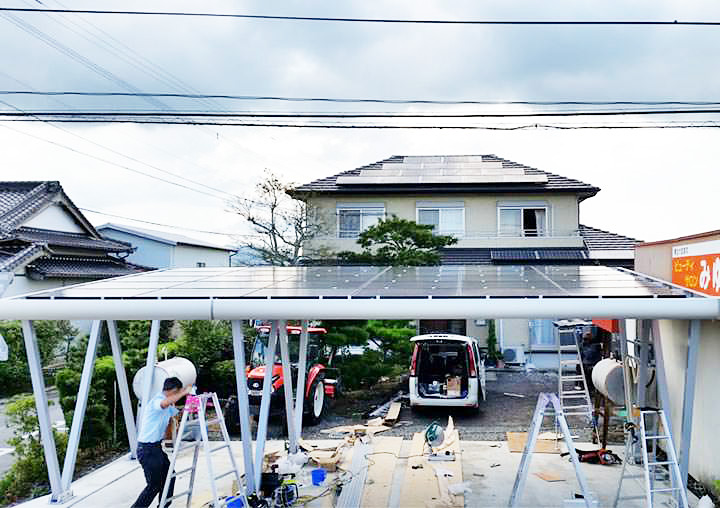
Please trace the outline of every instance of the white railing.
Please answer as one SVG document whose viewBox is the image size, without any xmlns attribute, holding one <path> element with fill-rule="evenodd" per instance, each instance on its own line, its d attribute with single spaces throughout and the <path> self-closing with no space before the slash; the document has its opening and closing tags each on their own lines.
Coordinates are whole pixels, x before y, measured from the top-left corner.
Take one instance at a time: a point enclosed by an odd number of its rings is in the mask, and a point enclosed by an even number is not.
<svg viewBox="0 0 720 508">
<path fill-rule="evenodd" d="M 494 230 L 472 231 L 459 232 L 457 231 L 449 231 L 445 232 L 439 231 L 434 234 L 454 236 L 462 240 L 481 239 L 527 238 L 545 238 L 566 239 L 577 238 L 581 236 L 579 229 L 524 229 L 522 230 L 515 229 L 511 230 Z M 359 237 L 360 232 L 356 230 L 341 230 L 335 235 L 319 235 L 314 238 L 318 240 L 345 239 L 355 239 Z"/>
</svg>

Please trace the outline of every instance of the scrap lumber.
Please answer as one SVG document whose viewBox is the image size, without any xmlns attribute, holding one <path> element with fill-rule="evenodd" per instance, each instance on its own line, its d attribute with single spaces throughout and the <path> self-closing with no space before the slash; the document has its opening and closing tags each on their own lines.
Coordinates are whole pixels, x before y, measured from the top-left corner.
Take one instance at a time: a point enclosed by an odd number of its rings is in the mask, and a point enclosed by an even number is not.
<svg viewBox="0 0 720 508">
<path fill-rule="evenodd" d="M 384 419 L 384 423 L 391 426 L 397 422 L 402 406 L 401 402 L 393 402 L 390 406 L 387 414 Z"/>
<path fill-rule="evenodd" d="M 414 433 L 411 445 L 408 462 L 400 497 L 400 506 L 436 508 L 442 507 L 455 508 L 462 508 L 464 504 L 464 494 L 453 495 L 448 492 L 440 492 L 440 483 L 445 491 L 450 484 L 462 483 L 462 459 L 459 446 L 459 436 L 455 429 L 450 437 L 451 443 L 448 449 L 455 453 L 456 461 L 429 462 L 427 458 L 427 447 L 425 446 L 424 433 Z M 449 477 L 443 476 L 438 482 L 435 466 L 448 472 L 453 476 Z"/>
<path fill-rule="evenodd" d="M 403 437 L 378 437 L 373 439 L 373 453 L 369 457 L 369 465 L 366 482 L 366 486 L 360 507 L 365 508 L 383 508 L 388 506 L 393 480 L 393 474 L 395 470 L 397 461 L 400 454 L 403 440 Z"/>
<path fill-rule="evenodd" d="M 523 453 L 528 437 L 528 433 L 524 432 L 506 432 L 507 441 L 509 450 L 512 453 Z M 534 453 L 560 454 L 561 452 L 559 444 L 555 440 L 539 439 L 535 442 Z"/>
<path fill-rule="evenodd" d="M 385 431 L 391 428 L 383 425 L 359 425 L 340 426 L 327 429 L 322 429 L 320 432 L 324 434 L 339 434 L 362 435 L 366 435 L 371 436 L 377 433 Z"/>
<path fill-rule="evenodd" d="M 403 397 L 403 392 L 398 392 L 395 396 L 369 413 L 368 417 L 377 417 L 386 414 L 391 405 Z"/>
<path fill-rule="evenodd" d="M 363 496 L 368 469 L 368 454 L 372 452 L 373 446 L 371 443 L 365 443 L 358 439 L 355 442 L 353 449 L 353 455 L 350 469 L 351 479 L 349 484 L 344 485 L 337 502 L 336 508 L 355 508 L 359 506 Z"/>
</svg>

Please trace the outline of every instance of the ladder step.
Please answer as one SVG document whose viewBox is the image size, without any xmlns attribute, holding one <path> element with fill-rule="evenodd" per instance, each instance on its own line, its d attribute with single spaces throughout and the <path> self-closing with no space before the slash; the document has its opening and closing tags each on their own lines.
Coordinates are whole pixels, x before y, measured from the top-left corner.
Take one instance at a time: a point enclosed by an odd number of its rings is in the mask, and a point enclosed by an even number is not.
<svg viewBox="0 0 720 508">
<path fill-rule="evenodd" d="M 230 470 L 220 475 L 215 477 L 215 480 L 218 480 L 236 472 L 235 470 Z"/>
<path fill-rule="evenodd" d="M 560 399 L 569 399 L 586 398 L 586 395 L 583 393 L 573 392 L 569 392 L 572 393 L 567 395 L 563 394 Z"/>
<path fill-rule="evenodd" d="M 192 471 L 195 468 L 192 466 L 185 469 L 179 471 L 175 471 L 172 475 L 173 477 L 177 477 L 188 472 Z"/>
<path fill-rule="evenodd" d="M 670 461 L 660 461 L 658 462 L 650 462 L 649 461 L 648 466 L 654 466 L 667 465 L 674 464 L 674 462 Z"/>
<path fill-rule="evenodd" d="M 220 450 L 231 447 L 230 446 L 228 442 L 224 444 L 210 450 L 210 453 L 213 453 Z"/>
<path fill-rule="evenodd" d="M 186 490 L 178 494 L 174 494 L 173 496 L 167 498 L 166 501 L 169 501 L 173 499 L 185 496 L 191 493 L 191 489 Z"/>
<path fill-rule="evenodd" d="M 657 439 L 668 439 L 671 437 L 668 435 L 654 435 L 652 436 L 646 436 L 646 440 Z"/>
<path fill-rule="evenodd" d="M 583 377 L 585 376 L 574 376 L 570 375 L 572 376 L 563 376 L 561 377 L 561 381 L 565 382 L 566 381 L 578 381 L 586 379 Z"/>
<path fill-rule="evenodd" d="M 575 359 L 571 360 L 561 360 L 560 363 L 562 365 L 571 365 L 575 364 L 576 365 L 581 363 L 579 360 Z"/>
<path fill-rule="evenodd" d="M 681 490 L 681 488 L 679 487 L 674 487 L 672 488 L 666 488 L 656 489 L 652 489 L 649 491 L 653 493 L 662 492 L 668 492 Z"/>
<path fill-rule="evenodd" d="M 590 407 L 590 406 L 586 404 L 586 405 L 567 406 L 564 406 L 564 410 L 584 409 L 589 409 Z"/>
<path fill-rule="evenodd" d="M 589 417 L 589 416 L 588 412 L 567 412 L 563 414 L 566 416 L 580 416 Z"/>
<path fill-rule="evenodd" d="M 569 352 L 567 351 L 573 352 L 577 351 L 577 346 L 573 345 L 564 345 L 559 347 L 559 351 L 564 352 Z"/>
</svg>

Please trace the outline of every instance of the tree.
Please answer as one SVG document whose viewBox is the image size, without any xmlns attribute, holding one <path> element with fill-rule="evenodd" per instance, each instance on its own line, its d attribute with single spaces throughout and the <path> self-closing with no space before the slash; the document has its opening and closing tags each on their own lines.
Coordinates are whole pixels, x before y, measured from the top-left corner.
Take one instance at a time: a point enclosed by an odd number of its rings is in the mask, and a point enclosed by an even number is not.
<svg viewBox="0 0 720 508">
<path fill-rule="evenodd" d="M 417 224 L 413 221 L 398 218 L 394 216 L 388 219 L 381 220 L 361 233 L 358 238 L 357 243 L 364 249 L 360 253 L 345 251 L 339 253 L 338 257 L 345 262 L 378 265 L 407 266 L 415 266 L 438 265 L 440 261 L 439 249 L 457 243 L 457 239 L 451 236 L 433 234 L 433 226 Z"/>
<path fill-rule="evenodd" d="M 376 343 L 384 355 L 385 359 L 394 363 L 403 364 L 408 365 L 412 349 L 412 344 L 409 339 L 416 335 L 417 329 L 410 325 L 408 320 L 370 320 L 367 329 L 370 335 L 370 341 Z"/>
<path fill-rule="evenodd" d="M 305 202 L 293 198 L 289 193 L 295 185 L 282 182 L 279 177 L 271 172 L 267 172 L 265 177 L 256 187 L 257 191 L 253 200 L 240 198 L 232 205 L 232 209 L 251 224 L 257 235 L 257 240 L 241 244 L 251 248 L 261 256 L 263 260 L 273 265 L 286 266 L 298 264 L 300 260 L 310 254 L 307 249 L 307 242 L 319 234 L 323 228 L 317 217 L 317 211 Z"/>
</svg>

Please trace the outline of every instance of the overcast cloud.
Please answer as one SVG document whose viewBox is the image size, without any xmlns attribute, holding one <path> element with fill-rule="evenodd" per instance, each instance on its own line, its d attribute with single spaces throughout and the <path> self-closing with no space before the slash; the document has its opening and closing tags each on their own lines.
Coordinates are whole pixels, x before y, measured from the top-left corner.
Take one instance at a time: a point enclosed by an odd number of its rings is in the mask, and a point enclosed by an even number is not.
<svg viewBox="0 0 720 508">
<path fill-rule="evenodd" d="M 14 20 L 26 23 L 141 91 L 176 92 L 179 86 L 204 93 L 333 97 L 516 100 L 720 100 L 720 31 L 717 27 L 455 26 L 381 25 L 182 18 L 16 14 Z M 253 197 L 253 187 L 266 167 L 300 183 L 399 154 L 493 154 L 597 185 L 604 190 L 581 206 L 582 223 L 650 241 L 720 228 L 717 211 L 720 147 L 717 129 L 526 131 L 365 131 L 351 130 L 113 125 L 59 125 L 11 122 L 0 125 L 0 180 L 58 179 L 78 206 L 110 213 L 191 228 L 242 233 L 249 231 L 221 199 L 191 192 L 51 144 L 45 139 L 130 168 L 169 178 L 166 174 L 93 145 L 78 135 L 146 163 L 245 197 Z M 611 2 L 461 1 L 407 2 L 267 2 L 111 1 L 99 3 L 62 0 L 66 7 L 80 8 L 180 10 L 316 16 L 484 19 L 720 20 L 720 4 L 673 1 Z M 122 85 L 92 71 L 0 16 L 0 89 L 123 91 Z M 154 106 L 138 99 L 0 97 L 17 108 L 148 109 Z M 162 101 L 174 109 L 312 110 L 321 107 L 308 104 Z M 12 0 L 3 5 L 59 7 L 57 0 Z M 418 108 L 373 105 L 363 109 L 402 111 Z M 93 223 L 127 222 L 89 213 Z M 343 104 L 322 107 L 345 111 L 360 107 Z"/>
</svg>

